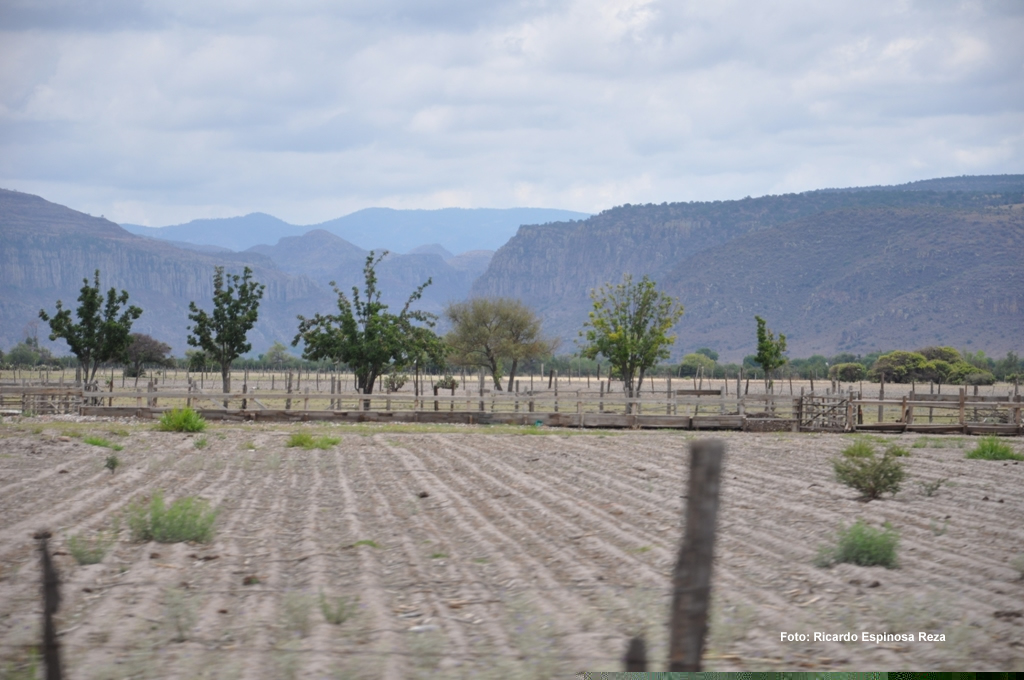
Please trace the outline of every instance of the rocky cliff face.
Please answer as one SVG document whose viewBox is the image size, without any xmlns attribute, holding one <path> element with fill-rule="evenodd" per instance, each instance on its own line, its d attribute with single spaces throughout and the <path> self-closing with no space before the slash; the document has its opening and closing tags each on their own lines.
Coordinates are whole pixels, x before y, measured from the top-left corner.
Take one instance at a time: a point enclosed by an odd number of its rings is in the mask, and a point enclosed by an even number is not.
<svg viewBox="0 0 1024 680">
<path fill-rule="evenodd" d="M 186 348 L 188 302 L 194 299 L 201 308 L 211 309 L 213 269 L 220 264 L 238 274 L 246 264 L 253 268 L 256 279 L 267 286 L 260 312 L 261 318 L 249 339 L 259 352 L 277 339 L 289 341 L 295 332 L 295 314 L 313 312 L 330 304 L 329 295 L 311 279 L 279 272 L 263 255 L 221 254 L 213 255 L 177 248 L 164 242 L 135 236 L 104 219 L 88 216 L 27 194 L 0 190 L 0 346 L 9 347 L 24 338 L 24 327 L 38 319 L 39 308 L 53 312 L 57 299 L 74 310 L 83 279 L 92 277 L 94 270 L 101 271 L 101 288 L 128 289 L 131 301 L 145 310 L 133 329 L 164 340 L 180 355 Z M 42 323 L 38 331 L 41 338 L 49 333 Z"/>
<path fill-rule="evenodd" d="M 766 315 L 772 326 L 792 337 L 795 355 L 810 352 L 862 351 L 943 342 L 1001 352 L 1021 345 L 1009 331 L 1024 328 L 1019 318 L 1004 315 L 1020 306 L 1019 298 L 997 293 L 1003 280 L 1017 281 L 1003 256 L 1024 261 L 1016 247 L 1019 218 L 1024 176 L 994 178 L 1002 194 L 987 189 L 984 182 L 967 183 L 978 192 L 915 190 L 826 191 L 725 202 L 626 206 L 604 212 L 585 221 L 521 227 L 517 235 L 496 253 L 487 271 L 473 284 L 472 295 L 519 297 L 543 315 L 546 331 L 563 339 L 562 351 L 569 351 L 590 309 L 589 291 L 607 282 L 619 283 L 624 273 L 650 276 L 668 292 L 679 297 L 688 310 L 678 329 L 677 353 L 709 345 L 737 359 L 753 351 L 754 314 Z M 918 259 L 920 250 L 947 253 L 927 267 Z M 927 314 L 918 313 L 932 297 L 943 302 Z M 895 322 L 897 307 L 881 304 L 899 299 L 904 320 Z M 953 317 L 974 317 L 975 323 L 953 327 Z M 851 295 L 864 302 L 854 313 Z"/>
</svg>

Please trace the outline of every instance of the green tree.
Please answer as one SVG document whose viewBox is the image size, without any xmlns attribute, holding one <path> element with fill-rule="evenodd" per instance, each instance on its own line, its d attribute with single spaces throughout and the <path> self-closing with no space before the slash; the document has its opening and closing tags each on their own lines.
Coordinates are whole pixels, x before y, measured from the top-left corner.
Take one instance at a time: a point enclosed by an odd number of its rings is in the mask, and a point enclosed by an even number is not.
<svg viewBox="0 0 1024 680">
<path fill-rule="evenodd" d="M 300 315 L 298 332 L 292 342 L 293 347 L 304 342 L 303 358 L 314 361 L 323 359 L 346 364 L 355 372 L 358 388 L 365 394 L 371 394 L 378 376 L 391 371 L 399 371 L 415 363 L 429 361 L 440 364 L 444 362 L 445 346 L 432 330 L 436 322 L 436 316 L 426 312 L 410 309 L 411 305 L 422 297 L 423 290 L 433 282 L 429 279 L 412 293 L 399 314 L 388 313 L 388 305 L 382 303 L 375 268 L 386 255 L 387 251 L 376 257 L 371 250 L 363 269 L 365 285 L 363 295 L 353 286 L 351 301 L 332 280 L 331 285 L 338 297 L 338 313 L 331 315 L 318 314 L 308 319 Z"/>
<path fill-rule="evenodd" d="M 580 355 L 593 360 L 599 355 L 605 357 L 624 382 L 624 392 L 628 398 L 634 398 L 642 384 L 646 371 L 669 356 L 669 350 L 676 336 L 667 334 L 683 315 L 684 309 L 675 298 L 658 291 L 655 283 L 646 276 L 634 284 L 631 275 L 626 274 L 622 283 L 613 286 L 609 283 L 591 292 L 593 309 L 579 334 L 584 340 Z M 628 405 L 628 412 L 632 412 L 632 405 Z"/>
<path fill-rule="evenodd" d="M 854 362 L 833 364 L 829 369 L 829 377 L 844 382 L 854 382 L 863 380 L 866 375 L 866 370 L 862 364 Z"/>
<path fill-rule="evenodd" d="M 192 372 L 203 372 L 209 364 L 209 358 L 205 352 L 201 350 L 185 350 L 184 368 Z"/>
<path fill-rule="evenodd" d="M 772 372 L 784 365 L 787 360 L 784 355 L 786 351 L 786 336 L 780 333 L 777 340 L 771 330 L 767 328 L 765 320 L 759 316 L 754 316 L 757 323 L 757 352 L 754 360 L 765 372 L 765 379 L 766 387 L 769 392 L 773 391 Z"/>
<path fill-rule="evenodd" d="M 14 346 L 7 354 L 7 363 L 13 366 L 34 366 L 40 363 L 40 356 L 38 352 L 29 341 L 25 341 Z"/>
<path fill-rule="evenodd" d="M 712 376 L 716 365 L 715 360 L 700 351 L 688 354 L 683 357 L 680 364 L 680 375 L 686 377 L 698 375 L 700 372 L 705 376 Z"/>
<path fill-rule="evenodd" d="M 137 386 L 139 377 L 144 374 L 143 365 L 148 364 L 155 364 L 167 367 L 170 361 L 168 357 L 171 350 L 170 346 L 153 338 L 147 334 L 131 333 L 131 342 L 126 350 L 125 361 L 129 368 L 124 373 L 130 377 L 135 376 L 135 385 Z"/>
<path fill-rule="evenodd" d="M 452 363 L 464 366 L 483 366 L 490 372 L 496 390 L 502 391 L 501 378 L 507 361 L 509 366 L 508 389 L 512 391 L 519 362 L 546 356 L 552 352 L 554 343 L 541 338 L 541 322 L 531 309 L 518 300 L 506 298 L 491 299 L 475 298 L 468 301 L 450 304 L 445 310 L 445 315 L 452 325 L 452 329 L 445 337 L 446 344 L 452 349 Z"/>
<path fill-rule="evenodd" d="M 712 361 L 717 362 L 719 358 L 719 354 L 715 351 L 709 348 L 705 347 L 696 350 L 695 353 L 703 355 L 711 359 Z"/>
<path fill-rule="evenodd" d="M 119 295 L 113 286 L 107 293 L 105 304 L 100 289 L 100 272 L 96 269 L 94 277 L 94 286 L 90 286 L 88 279 L 84 279 L 78 300 L 80 304 L 77 310 L 78 324 L 72 321 L 70 310 L 64 309 L 59 299 L 56 304 L 56 312 L 52 317 L 43 310 L 39 311 L 39 317 L 50 324 L 50 340 L 64 339 L 78 360 L 83 372 L 83 378 L 88 382 L 92 382 L 101 363 L 114 360 L 122 360 L 131 341 L 131 324 L 141 316 L 142 310 L 134 305 L 126 307 L 129 296 L 123 289 Z"/>
<path fill-rule="evenodd" d="M 288 353 L 287 348 L 282 342 L 275 341 L 265 354 L 261 355 L 262 361 L 268 366 L 279 369 L 285 366 L 290 366 L 297 362 L 295 357 Z"/>
<path fill-rule="evenodd" d="M 187 341 L 190 346 L 201 348 L 210 360 L 221 365 L 223 392 L 230 392 L 230 370 L 232 362 L 243 354 L 251 350 L 251 345 L 247 340 L 247 335 L 258 319 L 258 308 L 264 292 L 265 286 L 252 280 L 252 269 L 244 267 L 242 276 L 235 274 L 224 275 L 224 267 L 216 267 L 213 278 L 214 290 L 213 300 L 214 308 L 212 314 L 198 308 L 194 301 L 190 302 L 188 319 L 193 322 Z"/>
</svg>

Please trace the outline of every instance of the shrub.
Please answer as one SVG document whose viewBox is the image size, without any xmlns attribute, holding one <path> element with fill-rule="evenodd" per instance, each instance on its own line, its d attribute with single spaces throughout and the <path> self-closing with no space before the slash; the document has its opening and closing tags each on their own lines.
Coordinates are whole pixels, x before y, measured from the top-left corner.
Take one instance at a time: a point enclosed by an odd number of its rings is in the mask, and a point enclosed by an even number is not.
<svg viewBox="0 0 1024 680">
<path fill-rule="evenodd" d="M 896 552 L 898 534 L 887 521 L 881 529 L 874 529 L 859 519 L 848 528 L 840 526 L 835 547 L 821 547 L 815 564 L 822 567 L 828 567 L 838 563 L 848 563 L 864 566 L 883 566 L 887 568 L 897 567 Z"/>
<path fill-rule="evenodd" d="M 456 378 L 450 375 L 446 375 L 442 378 L 434 383 L 434 387 L 441 389 L 448 389 L 450 390 L 459 388 L 460 383 Z"/>
<path fill-rule="evenodd" d="M 310 450 L 314 448 L 325 450 L 339 443 L 341 438 L 324 436 L 314 439 L 312 435 L 308 433 L 298 433 L 290 436 L 286 446 L 289 447 L 300 447 L 306 450 Z"/>
<path fill-rule="evenodd" d="M 154 495 L 149 504 L 133 504 L 128 511 L 128 522 L 132 539 L 137 542 L 154 541 L 165 543 L 183 542 L 187 541 L 208 542 L 213 539 L 213 525 L 217 515 L 216 511 L 209 508 L 208 503 L 194 497 L 185 497 L 175 500 L 169 507 L 165 504 L 162 492 L 158 491 Z"/>
<path fill-rule="evenodd" d="M 970 385 L 993 385 L 997 380 L 993 374 L 986 372 L 971 372 L 963 378 L 963 384 Z"/>
<path fill-rule="evenodd" d="M 396 392 L 400 390 L 407 381 L 408 377 L 406 374 L 400 374 L 396 372 L 392 372 L 392 373 L 384 377 L 383 383 L 386 391 L 389 392 Z"/>
<path fill-rule="evenodd" d="M 200 415 L 190 408 L 185 408 L 181 409 L 175 408 L 162 414 L 161 418 L 158 425 L 158 429 L 162 431 L 189 432 L 201 432 L 205 430 L 207 423 Z"/>
<path fill-rule="evenodd" d="M 902 463 L 897 459 L 909 455 L 904 449 L 891 445 L 880 458 L 868 441 L 857 441 L 842 452 L 842 457 L 833 460 L 833 466 L 838 481 L 859 491 L 868 499 L 877 499 L 884 493 L 896 494 L 905 476 Z"/>
<path fill-rule="evenodd" d="M 1024 460 L 1024 455 L 1017 453 L 1007 444 L 1001 441 L 995 436 L 991 436 L 980 439 L 977 447 L 967 453 L 966 458 L 971 459 L 1000 460 Z"/>
<path fill-rule="evenodd" d="M 352 617 L 357 612 L 358 597 L 351 599 L 345 597 L 329 598 L 321 590 L 319 594 L 319 600 L 320 608 L 325 620 L 334 625 L 340 625 Z"/>
<path fill-rule="evenodd" d="M 866 377 L 866 369 L 861 363 L 841 363 L 829 367 L 829 377 L 832 379 L 837 379 L 842 382 L 854 382 L 862 380 Z"/>
<path fill-rule="evenodd" d="M 116 455 L 112 454 L 106 457 L 104 468 L 110 470 L 111 474 L 115 474 L 116 470 L 121 464 L 119 459 Z"/>
<path fill-rule="evenodd" d="M 90 539 L 77 535 L 72 535 L 67 540 L 67 546 L 70 553 L 79 565 L 88 565 L 100 563 L 105 556 L 110 546 L 111 542 L 102 536 L 97 536 L 94 538 Z"/>
</svg>

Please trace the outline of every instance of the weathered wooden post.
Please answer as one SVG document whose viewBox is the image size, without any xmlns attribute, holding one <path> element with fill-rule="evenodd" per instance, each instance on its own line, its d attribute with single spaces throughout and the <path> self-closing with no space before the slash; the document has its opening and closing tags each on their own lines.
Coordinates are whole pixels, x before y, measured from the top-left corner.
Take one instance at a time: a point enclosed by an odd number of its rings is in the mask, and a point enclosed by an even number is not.
<svg viewBox="0 0 1024 680">
<path fill-rule="evenodd" d="M 44 530 L 35 534 L 34 538 L 38 541 L 41 555 L 43 603 L 43 640 L 42 647 L 43 657 L 46 668 L 46 680 L 62 680 L 63 676 L 58 642 L 53 616 L 59 610 L 61 597 L 59 576 L 52 561 L 48 548 L 48 539 L 52 536 L 49 531 Z"/>
<path fill-rule="evenodd" d="M 481 367 L 479 374 L 479 384 L 478 388 L 479 394 L 479 411 L 482 412 L 485 410 L 485 406 L 483 398 L 485 389 L 484 386 L 484 381 L 485 381 L 483 368 Z"/>
<path fill-rule="evenodd" d="M 605 391 L 605 385 L 603 381 L 599 381 L 600 391 L 599 412 L 602 413 L 604 412 L 604 402 L 603 402 Z"/>
<path fill-rule="evenodd" d="M 884 401 L 885 374 L 883 372 L 880 376 L 879 400 Z M 884 405 L 880 403 L 878 407 L 878 418 L 877 420 L 878 424 L 882 424 L 884 417 Z"/>
<path fill-rule="evenodd" d="M 725 444 L 719 440 L 697 440 L 691 446 L 691 460 L 685 521 L 685 532 L 673 575 L 673 596 L 669 637 L 669 671 L 699 671 L 708 624 L 708 609 L 710 597 L 714 543 Z"/>
<path fill-rule="evenodd" d="M 966 387 L 959 387 L 959 423 L 964 433 L 966 433 L 965 408 L 966 392 Z"/>
<path fill-rule="evenodd" d="M 646 645 L 643 636 L 636 636 L 630 640 L 624 660 L 624 670 L 627 672 L 647 672 L 647 660 Z"/>
</svg>

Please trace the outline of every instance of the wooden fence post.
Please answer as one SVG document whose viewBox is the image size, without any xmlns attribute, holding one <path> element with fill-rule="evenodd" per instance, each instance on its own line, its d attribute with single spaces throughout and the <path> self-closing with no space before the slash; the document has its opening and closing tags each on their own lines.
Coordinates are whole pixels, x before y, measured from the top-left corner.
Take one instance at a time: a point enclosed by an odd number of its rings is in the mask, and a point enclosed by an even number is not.
<svg viewBox="0 0 1024 680">
<path fill-rule="evenodd" d="M 883 372 L 880 376 L 879 400 L 884 400 L 885 375 Z M 879 403 L 878 410 L 878 416 L 877 423 L 880 424 L 883 422 L 884 416 L 884 411 L 883 413 L 884 405 Z"/>
<path fill-rule="evenodd" d="M 646 645 L 643 636 L 636 636 L 630 640 L 624 660 L 624 670 L 627 672 L 647 672 L 647 660 Z"/>
<path fill-rule="evenodd" d="M 722 467 L 725 447 L 721 440 L 697 440 L 691 446 L 691 462 L 688 489 L 685 531 L 673 575 L 673 597 L 669 638 L 669 671 L 699 672 L 706 633 L 711 585 L 713 554 Z"/>
<path fill-rule="evenodd" d="M 53 564 L 48 548 L 48 539 L 52 536 L 49 531 L 44 530 L 35 534 L 34 538 L 38 540 L 41 556 L 43 595 L 43 640 L 42 649 L 44 661 L 46 668 L 46 680 L 62 680 L 63 676 L 59 650 L 59 642 L 57 638 L 53 616 L 59 608 L 61 599 L 59 576 Z"/>
</svg>

